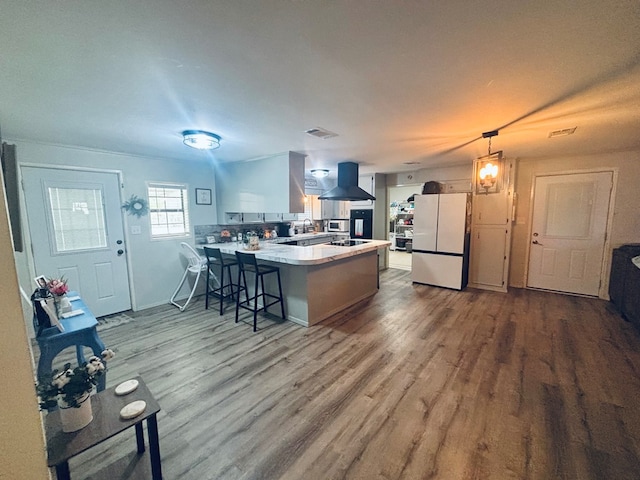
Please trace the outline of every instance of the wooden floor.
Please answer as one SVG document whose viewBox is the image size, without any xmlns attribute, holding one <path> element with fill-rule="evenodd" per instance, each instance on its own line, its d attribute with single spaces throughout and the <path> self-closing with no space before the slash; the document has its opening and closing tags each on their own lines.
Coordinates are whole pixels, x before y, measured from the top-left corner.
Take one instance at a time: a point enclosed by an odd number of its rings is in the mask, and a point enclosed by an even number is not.
<svg viewBox="0 0 640 480">
<path fill-rule="evenodd" d="M 468 289 L 462 292 L 411 284 L 408 272 L 392 269 L 382 272 L 380 292 L 371 299 L 312 328 L 260 319 L 255 335 L 248 323 L 234 324 L 232 307 L 223 318 L 214 310 L 205 311 L 202 298 L 182 313 L 170 305 L 132 314 L 135 320 L 103 331 L 100 336 L 118 355 L 109 365 L 108 387 L 140 373 L 163 408 L 158 417 L 164 479 L 582 479 L 640 479 L 640 335 L 604 301 L 515 289 L 506 294 Z M 130 478 L 146 457 L 135 458 L 135 436 L 131 430 L 71 460 L 72 479 Z M 116 461 L 126 474 L 105 473 L 105 467 Z"/>
</svg>

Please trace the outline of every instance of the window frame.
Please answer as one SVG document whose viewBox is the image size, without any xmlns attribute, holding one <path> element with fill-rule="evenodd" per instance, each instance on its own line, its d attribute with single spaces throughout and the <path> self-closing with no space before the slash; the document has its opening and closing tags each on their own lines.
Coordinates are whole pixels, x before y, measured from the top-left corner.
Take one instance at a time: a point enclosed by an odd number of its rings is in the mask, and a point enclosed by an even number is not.
<svg viewBox="0 0 640 480">
<path fill-rule="evenodd" d="M 189 204 L 189 184 L 159 181 L 146 181 L 147 198 L 149 205 L 149 232 L 151 241 L 160 240 L 182 238 L 186 238 L 191 237 L 191 218 Z M 154 227 L 161 225 L 161 223 L 154 223 L 152 219 L 154 213 L 162 212 L 169 213 L 179 211 L 183 214 L 183 225 L 184 231 L 179 233 L 170 233 L 162 234 L 154 233 Z M 178 210 L 162 209 L 153 208 L 151 189 L 159 189 L 181 189 L 182 209 Z M 166 225 L 170 225 L 167 221 Z M 165 196 L 162 198 L 168 198 Z"/>
</svg>

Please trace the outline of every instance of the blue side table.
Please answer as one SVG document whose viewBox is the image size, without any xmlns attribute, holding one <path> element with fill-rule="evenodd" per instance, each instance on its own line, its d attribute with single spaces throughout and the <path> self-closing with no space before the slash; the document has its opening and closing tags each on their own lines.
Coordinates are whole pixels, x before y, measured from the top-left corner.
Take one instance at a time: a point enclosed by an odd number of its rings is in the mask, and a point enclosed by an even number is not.
<svg viewBox="0 0 640 480">
<path fill-rule="evenodd" d="M 38 378 L 51 372 L 53 360 L 61 351 L 70 346 L 75 346 L 77 359 L 79 365 L 86 361 L 83 351 L 83 345 L 91 348 L 94 354 L 100 358 L 105 346 L 98 335 L 97 330 L 98 323 L 96 319 L 80 298 L 70 301 L 74 310 L 82 310 L 83 313 L 72 317 L 59 319 L 64 329 L 62 333 L 56 326 L 44 329 L 40 335 L 36 337 L 40 350 L 40 356 L 37 369 Z M 105 390 L 106 380 L 106 373 L 98 379 L 97 391 Z M 70 292 L 66 295 L 72 299 L 78 293 Z"/>
</svg>

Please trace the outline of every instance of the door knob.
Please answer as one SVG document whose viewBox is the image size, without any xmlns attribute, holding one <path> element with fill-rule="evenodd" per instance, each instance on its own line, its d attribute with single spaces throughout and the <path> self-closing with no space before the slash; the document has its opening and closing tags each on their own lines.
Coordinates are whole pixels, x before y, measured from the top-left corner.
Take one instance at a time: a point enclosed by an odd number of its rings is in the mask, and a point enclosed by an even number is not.
<svg viewBox="0 0 640 480">
<path fill-rule="evenodd" d="M 120 256 L 125 252 L 121 249 L 120 249 L 118 250 L 117 251 L 117 255 Z"/>
<path fill-rule="evenodd" d="M 542 245 L 540 246 L 544 245 L 540 243 L 536 240 L 535 239 L 532 243 L 536 245 Z"/>
<path fill-rule="evenodd" d="M 122 240 L 118 240 L 115 242 L 119 245 L 120 245 L 124 242 Z"/>
</svg>

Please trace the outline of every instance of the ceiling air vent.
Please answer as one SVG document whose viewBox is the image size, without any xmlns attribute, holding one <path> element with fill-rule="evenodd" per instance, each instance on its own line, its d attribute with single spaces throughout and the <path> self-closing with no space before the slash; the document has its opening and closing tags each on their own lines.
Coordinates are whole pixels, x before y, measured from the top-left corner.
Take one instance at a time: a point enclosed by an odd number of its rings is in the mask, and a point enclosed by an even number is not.
<svg viewBox="0 0 640 480">
<path fill-rule="evenodd" d="M 565 136 L 573 134 L 576 131 L 577 127 L 572 127 L 574 128 L 570 128 L 558 130 L 553 131 L 549 133 L 548 138 L 552 138 L 560 136 Z"/>
<path fill-rule="evenodd" d="M 305 133 L 311 136 L 322 139 L 327 139 L 331 138 L 336 137 L 339 135 L 335 133 L 319 127 L 315 127 L 305 131 Z"/>
</svg>

